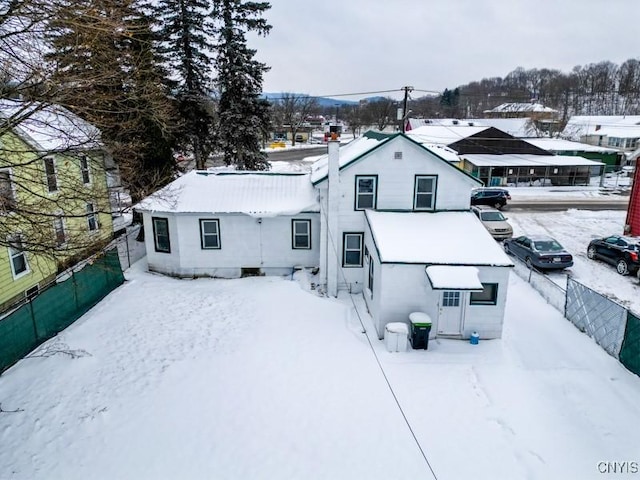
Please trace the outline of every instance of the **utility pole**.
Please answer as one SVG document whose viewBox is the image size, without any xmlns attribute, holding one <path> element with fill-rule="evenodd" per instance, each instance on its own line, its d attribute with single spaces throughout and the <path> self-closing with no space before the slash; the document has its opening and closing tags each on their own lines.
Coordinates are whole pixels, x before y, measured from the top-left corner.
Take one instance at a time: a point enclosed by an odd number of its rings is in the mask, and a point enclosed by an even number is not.
<svg viewBox="0 0 640 480">
<path fill-rule="evenodd" d="M 407 110 L 408 96 L 411 91 L 413 91 L 414 87 L 410 86 L 405 86 L 401 88 L 404 90 L 404 97 L 403 104 L 402 117 L 401 122 L 402 120 L 402 125 L 401 130 L 404 135 L 405 132 L 405 121 L 408 117 Z"/>
</svg>

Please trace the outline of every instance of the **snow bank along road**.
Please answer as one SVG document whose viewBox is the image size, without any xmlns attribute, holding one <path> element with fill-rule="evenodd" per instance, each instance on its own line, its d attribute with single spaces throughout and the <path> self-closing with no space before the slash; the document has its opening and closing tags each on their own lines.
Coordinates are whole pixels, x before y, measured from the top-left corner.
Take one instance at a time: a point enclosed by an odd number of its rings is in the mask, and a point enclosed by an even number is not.
<svg viewBox="0 0 640 480">
<path fill-rule="evenodd" d="M 178 280 L 147 273 L 141 261 L 126 273 L 129 280 L 70 328 L 46 344 L 50 351 L 67 352 L 24 359 L 0 377 L 0 399 L 3 409 L 20 411 L 0 414 L 0 479 L 296 479 L 428 479 L 433 477 L 403 417 L 403 412 L 438 479 L 602 479 L 599 469 L 608 462 L 640 462 L 640 381 L 571 325 L 514 274 L 511 279 L 504 338 L 475 345 L 460 341 L 432 341 L 428 350 L 389 354 L 375 336 L 361 298 L 354 299 L 372 342 L 372 351 L 349 298 L 323 299 L 299 287 L 305 283 L 276 278 Z M 402 408 L 400 412 L 372 352 L 377 354 Z"/>
</svg>

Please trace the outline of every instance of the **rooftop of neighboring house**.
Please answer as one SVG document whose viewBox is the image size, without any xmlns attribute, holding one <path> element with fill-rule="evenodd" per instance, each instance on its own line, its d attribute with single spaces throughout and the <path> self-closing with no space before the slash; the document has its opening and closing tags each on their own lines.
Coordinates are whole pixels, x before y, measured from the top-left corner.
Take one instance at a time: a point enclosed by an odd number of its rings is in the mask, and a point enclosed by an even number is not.
<svg viewBox="0 0 640 480">
<path fill-rule="evenodd" d="M 640 116 L 636 115 L 628 115 L 624 116 L 573 116 L 570 118 L 561 134 L 562 138 L 579 141 L 580 137 L 592 135 L 615 136 L 622 138 L 632 138 L 640 133 Z M 622 135 L 625 131 L 627 133 Z"/>
<path fill-rule="evenodd" d="M 485 228 L 471 212 L 389 212 L 366 210 L 366 217 L 369 224 L 382 262 L 387 263 L 405 263 L 443 265 L 475 265 L 512 266 L 513 264 L 502 248 L 487 232 Z"/>
<path fill-rule="evenodd" d="M 595 167 L 604 165 L 604 163 L 584 158 L 579 156 L 557 155 L 543 155 L 521 154 L 504 155 L 482 154 L 465 154 L 461 157 L 477 166 L 529 167 L 541 167 L 554 166 L 558 167 L 565 166 L 582 166 Z"/>
<path fill-rule="evenodd" d="M 190 171 L 160 190 L 138 203 L 134 208 L 141 211 L 185 213 L 240 213 L 260 217 L 267 217 L 281 215 L 293 215 L 303 212 L 319 212 L 317 193 L 311 184 L 310 174 L 232 171 L 210 171 Z"/>
<path fill-rule="evenodd" d="M 557 113 L 557 110 L 544 106 L 538 103 L 504 103 L 494 108 L 489 110 L 485 110 L 484 113 Z"/>
<path fill-rule="evenodd" d="M 28 101 L 0 99 L 0 119 L 17 123 L 13 129 L 31 148 L 43 152 L 57 152 L 73 150 L 90 150 L 101 148 L 100 131 L 70 111 L 55 105 L 46 105 L 41 103 Z"/>
<path fill-rule="evenodd" d="M 483 126 L 471 125 L 467 124 L 447 125 L 436 124 L 430 125 L 425 125 L 408 131 L 407 135 L 418 143 L 423 144 L 449 145 L 461 140 L 467 138 L 490 128 L 489 126 Z"/>
<path fill-rule="evenodd" d="M 538 147 L 552 152 L 561 151 L 589 152 L 598 153 L 616 153 L 618 150 L 599 146 L 556 138 L 527 138 L 526 141 Z"/>
<path fill-rule="evenodd" d="M 421 127 L 426 126 L 457 127 L 457 126 L 470 127 L 479 127 L 483 126 L 496 128 L 518 138 L 524 138 L 539 137 L 539 132 L 531 118 L 525 117 L 519 117 L 517 118 L 486 118 L 464 119 L 408 119 L 406 126 L 408 133 L 410 133 Z"/>
</svg>

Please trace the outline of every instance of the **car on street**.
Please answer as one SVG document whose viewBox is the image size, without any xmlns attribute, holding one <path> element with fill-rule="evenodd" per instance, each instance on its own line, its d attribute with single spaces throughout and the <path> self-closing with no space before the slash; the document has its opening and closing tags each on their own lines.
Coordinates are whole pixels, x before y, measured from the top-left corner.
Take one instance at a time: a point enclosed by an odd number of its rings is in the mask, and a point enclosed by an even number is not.
<svg viewBox="0 0 640 480">
<path fill-rule="evenodd" d="M 506 252 L 512 254 L 525 262 L 530 269 L 535 268 L 539 270 L 559 270 L 573 266 L 573 257 L 558 241 L 551 237 L 543 235 L 532 235 L 530 236 L 520 236 L 516 238 L 508 239 L 504 241 L 504 248 Z"/>
<path fill-rule="evenodd" d="M 507 222 L 507 218 L 498 210 L 485 205 L 471 206 L 471 211 L 477 216 L 484 226 L 493 237 L 495 240 L 504 240 L 513 237 L 513 230 L 511 225 Z"/>
<path fill-rule="evenodd" d="M 632 274 L 636 274 L 640 275 L 640 238 L 616 235 L 612 235 L 607 237 L 594 239 L 589 243 L 587 250 L 587 255 L 589 259 L 598 259 L 615 266 L 618 273 L 622 275 Z"/>
<path fill-rule="evenodd" d="M 471 194 L 471 205 L 487 205 L 498 209 L 502 209 L 507 204 L 507 200 L 511 200 L 511 197 L 508 190 L 501 188 L 480 188 L 472 190 Z"/>
</svg>

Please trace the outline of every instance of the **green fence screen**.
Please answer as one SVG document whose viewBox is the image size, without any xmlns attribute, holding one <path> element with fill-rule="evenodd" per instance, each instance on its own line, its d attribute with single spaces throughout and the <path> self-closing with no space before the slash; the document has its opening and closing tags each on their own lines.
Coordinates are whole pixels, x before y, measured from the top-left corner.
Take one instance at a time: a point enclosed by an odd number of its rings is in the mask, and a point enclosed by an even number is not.
<svg viewBox="0 0 640 480">
<path fill-rule="evenodd" d="M 113 249 L 75 273 L 63 282 L 54 284 L 4 318 L 0 319 L 0 372 L 6 369 L 42 343 L 55 335 L 73 323 L 114 289 L 125 282 L 118 256 L 117 250 Z"/>
<path fill-rule="evenodd" d="M 621 363 L 629 370 L 637 375 L 640 375 L 640 317 L 629 311 L 627 313 L 627 323 L 624 337 L 619 356 Z"/>
</svg>

